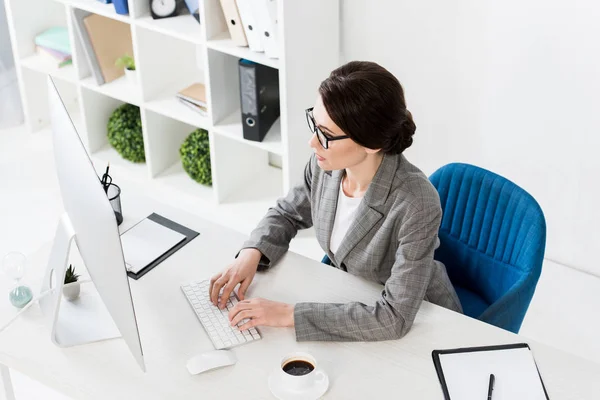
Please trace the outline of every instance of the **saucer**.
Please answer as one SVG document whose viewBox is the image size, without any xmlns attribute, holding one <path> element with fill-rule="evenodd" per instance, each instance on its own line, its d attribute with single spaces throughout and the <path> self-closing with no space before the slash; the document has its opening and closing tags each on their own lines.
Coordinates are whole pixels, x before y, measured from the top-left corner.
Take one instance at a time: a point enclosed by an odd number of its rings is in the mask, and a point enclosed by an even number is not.
<svg viewBox="0 0 600 400">
<path fill-rule="evenodd" d="M 315 400 L 321 397 L 327 392 L 329 385 L 329 380 L 327 374 L 322 370 L 315 371 L 316 379 L 312 387 L 307 388 L 303 390 L 290 390 L 282 386 L 282 384 L 279 378 L 279 368 L 276 368 L 271 374 L 268 379 L 268 385 L 271 392 L 278 400 Z"/>
</svg>

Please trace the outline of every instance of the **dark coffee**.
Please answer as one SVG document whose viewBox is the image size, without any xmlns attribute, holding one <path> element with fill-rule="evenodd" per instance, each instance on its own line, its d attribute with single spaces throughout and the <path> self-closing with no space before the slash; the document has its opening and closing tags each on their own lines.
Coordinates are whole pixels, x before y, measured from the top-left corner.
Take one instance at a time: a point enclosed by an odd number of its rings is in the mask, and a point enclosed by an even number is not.
<svg viewBox="0 0 600 400">
<path fill-rule="evenodd" d="M 285 363 L 282 368 L 284 372 L 290 375 L 296 376 L 300 376 L 309 374 L 310 372 L 314 370 L 314 366 L 310 362 L 303 360 L 293 359 L 295 360 L 290 360 Z"/>
</svg>

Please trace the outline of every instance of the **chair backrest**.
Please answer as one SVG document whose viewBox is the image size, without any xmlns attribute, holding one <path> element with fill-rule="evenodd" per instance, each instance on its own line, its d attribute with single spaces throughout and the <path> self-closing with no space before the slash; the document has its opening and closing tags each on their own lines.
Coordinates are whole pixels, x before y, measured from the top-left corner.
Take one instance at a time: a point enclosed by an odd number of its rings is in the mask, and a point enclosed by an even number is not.
<svg viewBox="0 0 600 400">
<path fill-rule="evenodd" d="M 531 299 L 541 272 L 546 240 L 546 227 L 544 215 L 539 205 L 532 196 L 511 181 L 487 170 L 469 164 L 451 163 L 438 170 L 429 178 L 438 191 L 443 211 L 443 215 L 439 233 L 440 245 L 434 257 L 445 264 L 452 283 L 473 292 L 482 298 L 490 305 L 506 300 L 507 294 L 512 297 L 512 303 L 503 304 L 504 312 L 522 314 L 516 330 L 517 332 Z"/>
</svg>

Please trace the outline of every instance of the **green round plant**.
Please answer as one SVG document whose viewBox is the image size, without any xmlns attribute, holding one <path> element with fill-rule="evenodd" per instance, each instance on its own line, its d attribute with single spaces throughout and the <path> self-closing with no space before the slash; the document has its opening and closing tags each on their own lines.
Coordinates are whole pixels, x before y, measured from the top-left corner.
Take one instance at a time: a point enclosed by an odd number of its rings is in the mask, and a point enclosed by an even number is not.
<svg viewBox="0 0 600 400">
<path fill-rule="evenodd" d="M 197 129 L 190 134 L 184 141 L 181 146 L 179 151 L 182 162 L 183 168 L 192 179 L 204 185 L 212 185 L 212 181 L 208 132 L 203 129 Z"/>
<path fill-rule="evenodd" d="M 142 126 L 139 107 L 129 104 L 123 104 L 114 111 L 110 117 L 108 123 L 108 140 L 111 146 L 125 159 L 136 163 L 145 161 L 144 145 L 142 131 Z"/>
</svg>

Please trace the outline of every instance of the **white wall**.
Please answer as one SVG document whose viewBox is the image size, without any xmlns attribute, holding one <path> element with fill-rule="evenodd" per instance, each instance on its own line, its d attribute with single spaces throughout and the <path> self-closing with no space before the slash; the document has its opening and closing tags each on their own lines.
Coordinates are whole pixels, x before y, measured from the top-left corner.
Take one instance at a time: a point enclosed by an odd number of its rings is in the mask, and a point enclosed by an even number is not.
<svg viewBox="0 0 600 400">
<path fill-rule="evenodd" d="M 545 212 L 548 228 L 546 258 L 600 275 L 600 264 L 596 255 L 600 244 L 600 56 L 600 3 L 596 0 L 479 0 L 450 2 L 443 0 L 342 0 L 342 61 L 364 59 L 379 62 L 397 76 L 405 88 L 408 106 L 418 126 L 414 144 L 405 154 L 428 174 L 448 162 L 459 161 L 475 164 L 494 171 L 516 182 L 536 198 Z"/>
</svg>

